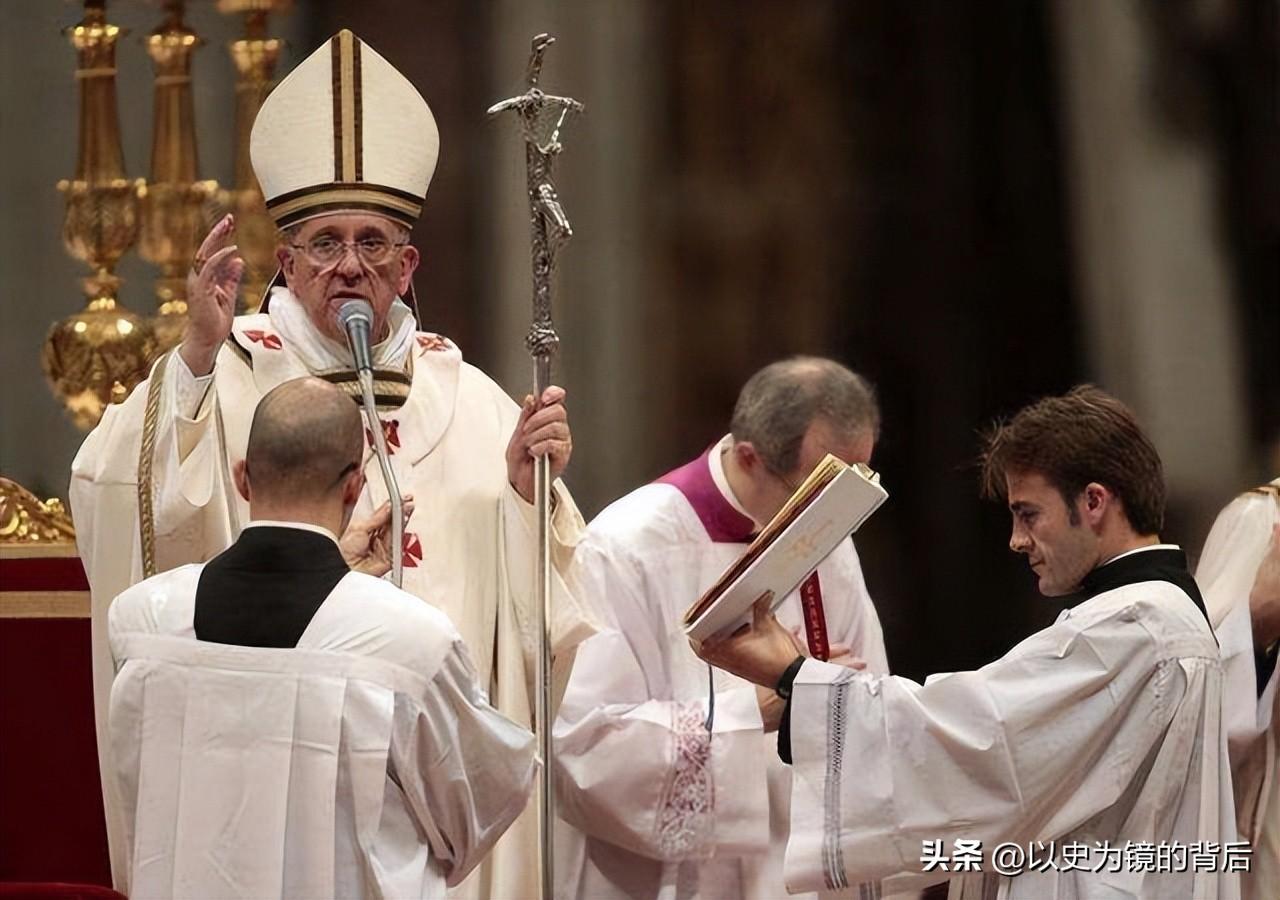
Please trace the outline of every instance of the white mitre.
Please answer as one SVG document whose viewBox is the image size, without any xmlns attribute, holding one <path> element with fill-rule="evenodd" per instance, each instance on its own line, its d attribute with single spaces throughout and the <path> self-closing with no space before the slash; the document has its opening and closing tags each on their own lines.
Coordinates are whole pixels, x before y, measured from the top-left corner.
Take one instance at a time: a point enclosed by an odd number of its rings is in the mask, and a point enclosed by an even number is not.
<svg viewBox="0 0 1280 900">
<path fill-rule="evenodd" d="M 425 100 L 404 76 L 349 30 L 343 29 L 303 61 L 266 98 L 253 125 L 249 144 L 252 164 L 264 194 L 269 213 L 281 229 L 332 211 L 374 211 L 411 227 L 420 215 L 439 152 L 439 137 L 435 120 Z"/>
</svg>

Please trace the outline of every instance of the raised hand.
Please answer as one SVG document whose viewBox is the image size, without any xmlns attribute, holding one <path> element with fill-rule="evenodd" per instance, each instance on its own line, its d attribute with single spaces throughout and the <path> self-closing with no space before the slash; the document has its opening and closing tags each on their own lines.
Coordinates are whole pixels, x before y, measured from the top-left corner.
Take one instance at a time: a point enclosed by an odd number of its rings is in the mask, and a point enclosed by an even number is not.
<svg viewBox="0 0 1280 900">
<path fill-rule="evenodd" d="M 227 214 L 216 224 L 205 238 L 196 254 L 187 282 L 188 321 L 179 352 L 190 371 L 199 378 L 212 370 L 218 350 L 230 333 L 235 313 L 237 293 L 245 265 L 233 242 L 235 224 L 232 214 Z"/>
<path fill-rule="evenodd" d="M 531 396 L 526 396 L 506 452 L 509 482 L 526 502 L 533 502 L 534 482 L 534 459 L 546 455 L 550 457 L 550 473 L 553 480 L 561 475 L 569 462 L 572 450 L 572 439 L 564 400 L 566 395 L 563 389 L 553 385 L 543 392 L 540 403 L 535 403 Z"/>
</svg>

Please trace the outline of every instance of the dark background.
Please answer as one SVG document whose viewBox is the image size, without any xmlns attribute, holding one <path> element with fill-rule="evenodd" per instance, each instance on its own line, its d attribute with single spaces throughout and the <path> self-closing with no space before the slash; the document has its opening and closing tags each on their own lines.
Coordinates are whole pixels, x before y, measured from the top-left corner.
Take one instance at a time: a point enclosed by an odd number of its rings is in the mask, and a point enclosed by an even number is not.
<svg viewBox="0 0 1280 900">
<path fill-rule="evenodd" d="M 451 335 L 470 359 L 518 395 L 527 381 L 504 292 L 523 292 L 521 234 L 504 242 L 496 220 L 519 217 L 519 186 L 502 162 L 517 152 L 514 127 L 485 120 L 488 104 L 517 92 L 530 26 L 558 34 L 544 83 L 587 102 L 588 114 L 567 133 L 559 187 L 578 234 L 561 259 L 562 381 L 570 391 L 577 446 L 567 479 L 587 514 L 694 455 L 724 433 L 737 388 L 759 366 L 795 352 L 830 354 L 870 377 L 880 388 L 885 430 L 874 461 L 892 498 L 857 537 L 896 671 L 913 677 L 983 664 L 1059 611 L 1038 595 L 1024 561 L 1007 551 L 1007 513 L 978 499 L 974 463 L 980 430 L 1034 398 L 1092 380 L 1118 393 L 1159 427 L 1153 433 L 1171 468 L 1168 538 L 1196 553 L 1215 512 L 1236 492 L 1275 474 L 1280 415 L 1277 146 L 1277 5 L 1261 0 L 1138 0 L 1119 4 L 998 0 L 979 2 L 529 2 L 300 0 L 270 27 L 290 40 L 280 76 L 340 27 L 349 27 L 400 69 L 431 102 L 444 147 L 415 240 L 425 259 L 416 281 L 427 327 Z M 66 471 L 79 440 L 41 384 L 35 359 L 47 324 L 77 308 L 77 265 L 58 248 L 61 200 L 51 185 L 75 165 L 74 57 L 58 30 L 79 18 L 78 3 L 48 2 L 4 5 L 5 230 L 3 236 L 1 469 L 44 495 L 65 495 Z M 1152 297 L 1140 280 L 1115 278 L 1114 308 L 1102 308 L 1087 276 L 1101 253 L 1120 276 L 1139 256 L 1181 261 L 1153 229 L 1130 228 L 1117 248 L 1082 243 L 1079 215 L 1097 193 L 1074 162 L 1081 114 L 1065 100 L 1090 76 L 1104 102 L 1129 63 L 1098 73 L 1069 68 L 1067 46 L 1101 46 L 1116 35 L 1102 12 L 1122 17 L 1145 119 L 1119 123 L 1151 146 L 1185 148 L 1211 186 L 1195 248 L 1219 267 L 1226 334 L 1189 354 L 1239 373 L 1229 389 L 1164 377 L 1190 361 L 1164 359 L 1151 324 L 1196 298 Z M 229 179 L 231 77 L 223 46 L 240 27 L 204 2 L 190 4 L 188 19 L 205 38 L 195 84 L 204 175 Z M 151 73 L 138 41 L 160 18 L 159 3 L 109 2 L 109 17 L 134 29 L 120 50 L 121 111 L 129 169 L 145 174 Z M 1119 375 L 1098 336 L 1129 303 L 1157 313 L 1132 319 L 1133 373 Z M 1182 180 L 1132 185 L 1117 153 L 1117 207 L 1192 191 Z M 125 301 L 147 310 L 147 267 L 126 259 Z M 1221 434 L 1197 432 L 1189 449 L 1175 420 L 1228 422 Z"/>
</svg>

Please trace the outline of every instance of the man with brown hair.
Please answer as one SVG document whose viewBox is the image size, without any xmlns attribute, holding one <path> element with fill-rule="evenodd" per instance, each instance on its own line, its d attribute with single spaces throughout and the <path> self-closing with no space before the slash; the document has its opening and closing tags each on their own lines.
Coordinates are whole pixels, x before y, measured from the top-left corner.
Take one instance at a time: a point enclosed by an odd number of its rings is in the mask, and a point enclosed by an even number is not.
<svg viewBox="0 0 1280 900">
<path fill-rule="evenodd" d="M 1144 900 L 1236 898 L 1239 888 L 1234 868 L 1245 850 L 1233 843 L 1232 803 L 1221 709 L 1222 670 L 1204 606 L 1180 548 L 1160 543 L 1165 493 L 1159 456 L 1126 406 L 1097 389 L 1085 386 L 1035 403 L 989 433 L 983 456 L 983 488 L 1007 501 L 1012 517 L 1011 549 L 1027 556 L 1044 595 L 1063 597 L 1069 605 L 1055 624 L 1023 641 L 1002 658 L 977 671 L 931 676 L 924 685 L 797 657 L 788 634 L 760 603 L 751 628 L 697 648 L 703 659 L 790 697 L 779 739 L 779 753 L 793 761 L 791 838 L 786 858 L 788 889 L 837 889 L 861 882 L 864 897 L 952 878 L 950 898 L 1140 898 Z"/>
</svg>

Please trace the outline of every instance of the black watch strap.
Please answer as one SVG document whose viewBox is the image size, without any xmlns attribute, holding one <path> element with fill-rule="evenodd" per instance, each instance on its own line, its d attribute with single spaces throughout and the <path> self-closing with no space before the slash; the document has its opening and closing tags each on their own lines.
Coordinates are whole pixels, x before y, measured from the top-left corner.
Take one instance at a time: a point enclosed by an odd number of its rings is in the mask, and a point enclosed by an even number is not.
<svg viewBox="0 0 1280 900">
<path fill-rule="evenodd" d="M 775 693 L 785 700 L 789 700 L 791 696 L 794 682 L 805 660 L 804 656 L 800 655 L 785 669 L 774 688 Z"/>
</svg>

